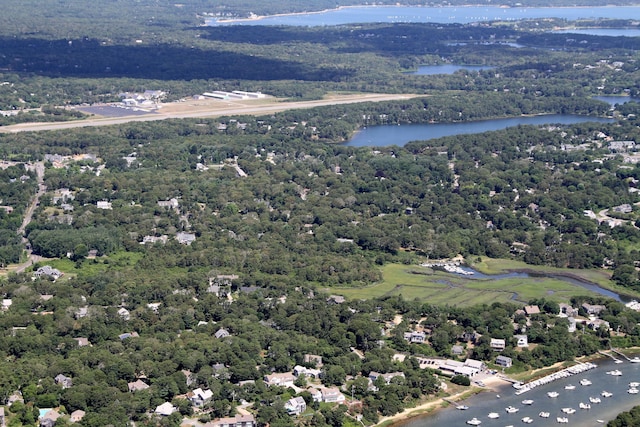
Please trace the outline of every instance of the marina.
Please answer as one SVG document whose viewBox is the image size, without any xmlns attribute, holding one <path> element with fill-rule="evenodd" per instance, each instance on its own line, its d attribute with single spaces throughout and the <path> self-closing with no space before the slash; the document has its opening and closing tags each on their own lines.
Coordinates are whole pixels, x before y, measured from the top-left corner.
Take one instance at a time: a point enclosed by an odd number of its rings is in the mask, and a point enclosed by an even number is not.
<svg viewBox="0 0 640 427">
<path fill-rule="evenodd" d="M 453 406 L 435 412 L 423 417 L 402 422 L 403 427 L 439 427 L 443 425 L 461 426 L 474 418 L 481 422 L 481 426 L 499 427 L 527 424 L 523 419 L 528 417 L 535 426 L 552 427 L 559 423 L 583 427 L 595 427 L 615 418 L 620 412 L 627 411 L 638 404 L 637 396 L 628 393 L 630 383 L 639 384 L 634 390 L 640 389 L 640 364 L 630 363 L 625 358 L 623 363 L 617 364 L 610 358 L 603 358 L 595 364 L 582 364 L 571 367 L 579 369 L 571 375 L 546 376 L 543 382 L 526 392 L 526 396 L 516 394 L 518 390 L 507 384 L 490 392 L 481 393 L 463 401 L 468 410 L 458 411 Z M 622 371 L 622 376 L 611 375 L 606 373 L 616 369 Z M 590 386 L 579 385 L 582 379 L 587 379 L 591 382 Z M 492 413 L 500 414 L 498 418 L 487 417 Z M 557 397 L 548 398 L 548 392 Z M 588 370 L 583 365 L 592 366 Z M 501 397 L 496 399 L 497 392 Z"/>
<path fill-rule="evenodd" d="M 545 385 L 560 379 L 566 378 L 571 376 L 579 374 L 597 367 L 597 365 L 587 362 L 589 363 L 580 363 L 562 370 L 530 382 L 525 384 L 514 384 L 514 387 L 517 388 L 516 395 L 522 394 L 542 385 Z M 558 393 L 553 391 L 548 393 L 548 397 L 557 397 Z M 587 385 L 588 379 L 581 379 L 581 385 Z"/>
</svg>

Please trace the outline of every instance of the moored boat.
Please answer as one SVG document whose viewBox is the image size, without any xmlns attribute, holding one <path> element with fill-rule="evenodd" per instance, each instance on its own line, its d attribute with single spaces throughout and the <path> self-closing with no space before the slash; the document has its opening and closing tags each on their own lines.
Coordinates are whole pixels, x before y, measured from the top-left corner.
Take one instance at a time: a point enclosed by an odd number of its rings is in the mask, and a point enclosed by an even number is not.
<svg viewBox="0 0 640 427">
<path fill-rule="evenodd" d="M 579 404 L 579 408 L 582 409 L 591 409 L 591 405 L 589 404 L 585 404 L 587 403 L 580 402 Z"/>
<path fill-rule="evenodd" d="M 568 423 L 568 418 L 566 417 L 557 417 L 557 422 L 560 423 Z"/>
<path fill-rule="evenodd" d="M 574 390 L 576 387 L 577 386 L 570 384 L 565 385 L 565 390 Z"/>
<path fill-rule="evenodd" d="M 522 401 L 522 404 L 525 405 L 531 405 L 535 402 L 534 401 L 530 399 L 526 399 Z"/>
<path fill-rule="evenodd" d="M 520 410 L 518 408 L 511 406 L 509 406 L 504 410 L 508 413 L 516 413 Z"/>
<path fill-rule="evenodd" d="M 527 416 L 528 417 L 523 417 L 521 421 L 524 423 L 525 423 L 529 424 L 533 422 L 533 419 Z"/>
<path fill-rule="evenodd" d="M 592 382 L 586 378 L 582 378 L 584 379 L 580 380 L 580 384 L 584 386 L 588 386 L 592 384 Z"/>
<path fill-rule="evenodd" d="M 636 388 L 630 388 L 626 391 L 630 394 L 638 394 L 639 390 Z"/>
<path fill-rule="evenodd" d="M 603 397 L 607 398 L 612 396 L 613 394 L 613 393 L 606 391 L 602 391 L 601 394 Z"/>
<path fill-rule="evenodd" d="M 577 411 L 573 408 L 567 407 L 563 408 L 562 407 L 562 412 L 568 414 L 573 414 Z"/>
<path fill-rule="evenodd" d="M 554 391 L 552 391 L 547 393 L 548 397 L 553 398 L 555 398 L 559 396 L 559 393 Z"/>
<path fill-rule="evenodd" d="M 617 370 L 607 371 L 606 374 L 614 376 L 622 376 L 622 372 L 621 371 L 616 369 Z"/>
<path fill-rule="evenodd" d="M 492 412 L 488 414 L 488 418 L 492 419 L 496 419 L 499 418 L 499 414 L 496 412 Z"/>
<path fill-rule="evenodd" d="M 466 423 L 469 425 L 477 426 L 481 424 L 482 422 L 478 419 L 474 417 L 475 418 L 471 418 L 473 419 L 467 421 Z"/>
<path fill-rule="evenodd" d="M 537 414 L 542 418 L 548 418 L 550 417 L 550 413 L 548 412 L 544 412 L 544 411 Z"/>
<path fill-rule="evenodd" d="M 601 403 L 601 399 L 598 397 L 590 397 L 589 400 L 592 403 Z"/>
</svg>

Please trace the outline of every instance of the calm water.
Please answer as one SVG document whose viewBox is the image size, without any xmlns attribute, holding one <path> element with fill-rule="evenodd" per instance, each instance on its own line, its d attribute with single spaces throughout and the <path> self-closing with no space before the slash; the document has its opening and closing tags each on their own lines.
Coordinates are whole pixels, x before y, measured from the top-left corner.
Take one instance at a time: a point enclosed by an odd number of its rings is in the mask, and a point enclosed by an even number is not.
<svg viewBox="0 0 640 427">
<path fill-rule="evenodd" d="M 460 267 L 461 269 L 475 273 L 472 275 L 463 275 L 467 279 L 486 280 L 491 279 L 496 280 L 521 277 L 522 278 L 534 278 L 538 277 L 543 278 L 552 278 L 564 281 L 598 294 L 604 296 L 623 302 L 629 302 L 632 298 L 627 297 L 606 289 L 600 287 L 594 284 L 568 276 L 553 274 L 537 273 L 539 274 L 532 274 L 524 272 L 512 272 L 494 275 L 486 275 L 468 267 Z"/>
<path fill-rule="evenodd" d="M 520 7 L 504 8 L 496 6 L 422 7 L 387 6 L 363 6 L 338 9 L 315 13 L 309 13 L 290 15 L 270 16 L 255 20 L 242 20 L 226 22 L 219 22 L 215 19 L 207 20 L 206 25 L 279 25 L 302 26 L 322 26 L 358 23 L 373 23 L 377 22 L 390 23 L 404 22 L 421 23 L 466 23 L 499 20 L 515 20 L 539 18 L 560 18 L 569 20 L 602 18 L 627 19 L 640 16 L 640 6 L 569 7 L 565 8 L 553 7 Z"/>
<path fill-rule="evenodd" d="M 489 66 L 475 66 L 467 65 L 445 64 L 441 65 L 425 65 L 419 66 L 416 71 L 407 73 L 413 75 L 427 75 L 448 74 L 452 74 L 459 70 L 478 71 L 494 68 Z"/>
<path fill-rule="evenodd" d="M 612 420 L 620 413 L 640 404 L 640 394 L 634 395 L 627 393 L 628 383 L 632 381 L 640 382 L 640 363 L 632 363 L 614 364 L 610 359 L 597 362 L 598 368 L 542 386 L 518 396 L 514 394 L 515 390 L 509 385 L 497 392 L 502 397 L 496 398 L 496 392 L 482 393 L 463 402 L 471 408 L 463 411 L 450 407 L 424 417 L 414 419 L 402 424 L 403 427 L 423 427 L 466 426 L 466 421 L 476 416 L 482 422 L 481 426 L 527 425 L 520 421 L 525 415 L 534 419 L 532 426 L 542 427 L 559 426 L 556 420 L 557 416 L 565 416 L 570 420 L 568 425 L 584 427 L 603 426 L 597 420 Z M 589 397 L 600 397 L 602 402 L 598 404 L 591 403 L 591 410 L 579 409 L 579 402 L 589 403 Z M 504 409 L 510 405 L 521 409 L 516 414 L 507 414 Z M 623 376 L 607 376 L 606 372 L 614 369 L 622 370 Z M 566 407 L 574 408 L 576 412 L 571 415 L 564 414 L 561 409 Z M 583 378 L 587 378 L 593 382 L 591 386 L 582 386 L 579 381 Z M 497 412 L 501 416 L 497 419 L 490 419 L 486 416 L 491 412 Z M 557 398 L 549 398 L 546 393 L 553 390 L 560 394 Z M 605 390 L 614 394 L 611 398 L 603 398 L 600 393 Z M 545 419 L 538 416 L 541 411 L 550 412 L 550 418 Z M 521 405 L 524 399 L 535 400 L 531 406 Z M 576 385 L 576 390 L 564 390 L 566 384 Z"/>
<path fill-rule="evenodd" d="M 640 98 L 633 98 L 629 96 L 596 96 L 592 98 L 595 99 L 605 102 L 609 103 L 611 106 L 615 106 L 617 104 L 622 104 L 633 101 L 634 102 L 640 102 Z"/>
<path fill-rule="evenodd" d="M 621 29 L 609 28 L 604 28 L 600 29 L 596 28 L 591 29 L 581 29 L 565 30 L 553 31 L 556 33 L 564 33 L 579 34 L 599 36 L 605 36 L 618 37 L 622 36 L 627 37 L 640 37 L 640 29 L 620 28 Z"/>
<path fill-rule="evenodd" d="M 402 146 L 411 141 L 428 140 L 448 136 L 479 133 L 504 129 L 510 127 L 521 125 L 572 124 L 586 122 L 597 122 L 608 123 L 613 121 L 609 119 L 571 115 L 544 115 L 477 121 L 473 122 L 422 124 L 372 126 L 361 130 L 349 141 L 344 145 L 351 146 L 374 146 L 378 147 L 395 145 Z"/>
</svg>

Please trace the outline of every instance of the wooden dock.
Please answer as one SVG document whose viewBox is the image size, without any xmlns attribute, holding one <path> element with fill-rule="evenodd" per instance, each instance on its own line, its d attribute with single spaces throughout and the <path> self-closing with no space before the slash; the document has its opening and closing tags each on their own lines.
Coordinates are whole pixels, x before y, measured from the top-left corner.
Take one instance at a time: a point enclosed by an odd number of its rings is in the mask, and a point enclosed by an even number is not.
<svg viewBox="0 0 640 427">
<path fill-rule="evenodd" d="M 618 363 L 622 362 L 618 359 L 610 353 L 598 350 L 598 353 L 605 356 L 610 357 L 614 362 Z M 616 352 L 612 349 L 611 351 L 617 354 L 617 352 Z"/>
<path fill-rule="evenodd" d="M 611 348 L 611 351 L 616 354 L 622 357 L 628 361 L 631 361 L 631 359 L 623 353 L 613 348 Z"/>
</svg>

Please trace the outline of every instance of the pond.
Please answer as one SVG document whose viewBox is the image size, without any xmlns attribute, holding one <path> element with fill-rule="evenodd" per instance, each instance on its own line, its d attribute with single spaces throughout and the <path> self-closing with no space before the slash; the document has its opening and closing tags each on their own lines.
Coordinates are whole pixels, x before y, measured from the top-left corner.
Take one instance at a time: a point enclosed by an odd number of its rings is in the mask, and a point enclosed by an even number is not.
<svg viewBox="0 0 640 427">
<path fill-rule="evenodd" d="M 349 146 L 368 146 L 373 147 L 394 146 L 403 146 L 411 141 L 427 140 L 455 135 L 480 133 L 499 130 L 520 125 L 571 124 L 586 122 L 594 122 L 609 123 L 614 121 L 610 119 L 573 115 L 566 115 L 556 114 L 552 115 L 524 116 L 520 117 L 467 122 L 396 125 L 384 125 L 368 127 L 361 130 L 349 141 L 344 145 Z"/>
<path fill-rule="evenodd" d="M 576 276 L 563 274 L 539 272 L 521 271 L 516 271 L 493 275 L 487 275 L 480 272 L 469 267 L 460 267 L 461 273 L 451 273 L 462 275 L 467 279 L 484 280 L 492 279 L 495 280 L 511 278 L 551 278 L 564 281 L 571 284 L 582 287 L 587 290 L 620 302 L 628 302 L 633 299 L 604 288 L 588 281 L 583 280 Z"/>
<path fill-rule="evenodd" d="M 460 70 L 474 71 L 478 71 L 495 68 L 494 67 L 486 66 L 460 65 L 452 64 L 441 64 L 437 65 L 420 65 L 416 71 L 407 72 L 406 74 L 415 75 L 429 75 L 448 74 L 452 74 Z"/>
</svg>

